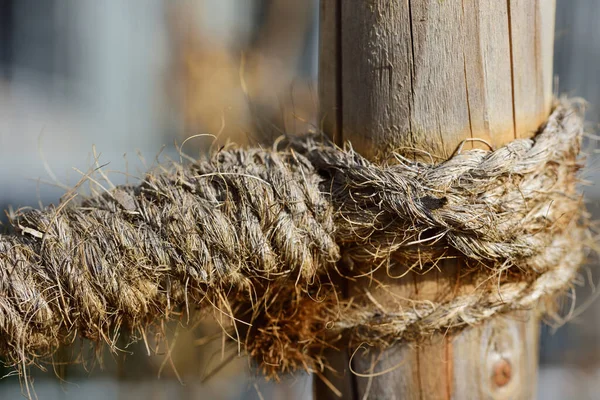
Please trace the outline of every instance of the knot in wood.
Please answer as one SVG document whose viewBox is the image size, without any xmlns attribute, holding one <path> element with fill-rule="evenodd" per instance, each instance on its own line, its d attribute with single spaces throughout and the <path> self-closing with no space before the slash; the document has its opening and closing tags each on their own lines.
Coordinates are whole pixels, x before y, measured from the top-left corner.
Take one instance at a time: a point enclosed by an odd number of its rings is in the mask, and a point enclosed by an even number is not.
<svg viewBox="0 0 600 400">
<path fill-rule="evenodd" d="M 506 385 L 510 382 L 512 375 L 512 367 L 510 361 L 506 359 L 502 358 L 495 363 L 493 367 L 493 377 L 492 375 L 493 384 L 498 387 L 502 387 Z"/>
</svg>

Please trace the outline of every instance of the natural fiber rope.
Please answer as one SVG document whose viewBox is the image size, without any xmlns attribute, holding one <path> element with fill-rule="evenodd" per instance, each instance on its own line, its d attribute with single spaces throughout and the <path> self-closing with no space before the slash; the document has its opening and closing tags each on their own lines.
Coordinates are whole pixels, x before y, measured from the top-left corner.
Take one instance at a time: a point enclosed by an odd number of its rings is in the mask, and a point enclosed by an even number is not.
<svg viewBox="0 0 600 400">
<path fill-rule="evenodd" d="M 397 155 L 393 163 L 376 166 L 350 149 L 343 150 L 313 137 L 291 139 L 279 149 L 226 149 L 213 154 L 211 159 L 156 170 L 147 175 L 141 185 L 120 187 L 77 203 L 74 194 L 55 208 L 19 211 L 10 222 L 14 232 L 0 237 L 0 354 L 21 366 L 48 356 L 61 344 L 71 342 L 75 335 L 110 344 L 115 330 L 126 329 L 145 338 L 146 328 L 194 307 L 213 311 L 231 320 L 231 330 L 267 373 L 322 366 L 322 350 L 344 339 L 381 343 L 421 338 L 436 331 L 478 323 L 499 312 L 532 307 L 568 287 L 583 260 L 588 235 L 587 216 L 576 188 L 582 125 L 581 115 L 568 103 L 557 105 L 547 123 L 533 139 L 518 139 L 495 151 L 473 150 L 459 152 L 442 164 L 415 162 Z M 475 289 L 440 303 L 407 300 L 395 307 L 373 303 L 367 293 L 344 299 L 339 283 L 382 267 L 399 275 L 411 268 L 443 267 L 443 259 L 458 259 L 477 276 Z"/>
</svg>

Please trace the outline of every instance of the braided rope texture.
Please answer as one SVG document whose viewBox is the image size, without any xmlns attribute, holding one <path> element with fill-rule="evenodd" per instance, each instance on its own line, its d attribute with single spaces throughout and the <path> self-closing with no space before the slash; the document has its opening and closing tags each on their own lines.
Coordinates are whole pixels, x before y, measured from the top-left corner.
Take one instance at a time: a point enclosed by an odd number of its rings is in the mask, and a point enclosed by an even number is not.
<svg viewBox="0 0 600 400">
<path fill-rule="evenodd" d="M 0 354 L 9 362 L 22 367 L 49 358 L 59 345 L 72 342 L 75 336 L 110 345 L 118 330 L 144 339 L 166 319 L 183 318 L 194 309 L 227 317 L 226 330 L 267 374 L 274 375 L 299 369 L 323 369 L 327 363 L 322 354 L 326 348 L 361 342 L 385 345 L 401 340 L 417 340 L 435 332 L 476 324 L 500 312 L 538 307 L 540 302 L 568 289 L 585 257 L 589 238 L 588 217 L 577 189 L 583 121 L 575 105 L 562 101 L 533 139 L 518 139 L 497 150 L 462 150 L 446 161 L 438 164 L 409 160 L 397 154 L 392 162 L 375 165 L 349 148 L 341 149 L 318 137 L 289 138 L 272 149 L 223 149 L 204 159 L 185 165 L 174 163 L 149 172 L 138 186 L 121 186 L 86 199 L 73 191 L 59 205 L 40 210 L 21 210 L 11 217 L 9 233 L 0 236 Z M 394 305 L 376 303 L 367 291 L 343 297 L 344 282 L 370 276 L 380 267 L 398 277 L 413 269 L 443 268 L 445 260 L 461 260 L 464 270 L 475 276 L 473 289 L 441 302 L 403 300 Z"/>
</svg>

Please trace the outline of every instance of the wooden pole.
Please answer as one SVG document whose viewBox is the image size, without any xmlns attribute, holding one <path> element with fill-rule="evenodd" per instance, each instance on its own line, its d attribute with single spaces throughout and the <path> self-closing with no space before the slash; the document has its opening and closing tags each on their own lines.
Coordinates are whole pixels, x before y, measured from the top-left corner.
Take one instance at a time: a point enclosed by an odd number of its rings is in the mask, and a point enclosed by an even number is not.
<svg viewBox="0 0 600 400">
<path fill-rule="evenodd" d="M 339 144 L 349 140 L 355 149 L 373 160 L 394 150 L 420 149 L 442 159 L 452 154 L 465 139 L 480 138 L 495 148 L 517 137 L 530 137 L 549 115 L 552 98 L 552 64 L 555 0 L 370 0 L 321 0 L 319 96 L 323 130 Z M 341 391 L 343 398 L 402 399 L 533 399 L 536 387 L 539 322 L 532 311 L 523 311 L 497 317 L 454 335 L 440 333 L 429 340 L 415 344 L 399 344 L 384 351 L 358 352 L 352 357 L 351 368 L 364 377 L 349 373 L 349 353 L 331 353 L 328 358 L 339 373 L 327 373 L 325 377 Z M 399 298 L 438 301 L 472 291 L 474 285 L 461 275 L 461 265 L 447 261 L 439 269 L 420 274 L 416 271 L 396 280 L 383 271 L 348 285 L 348 294 L 369 292 L 384 307 L 399 307 Z M 315 397 L 320 400 L 338 397 L 320 380 L 315 377 Z M 465 146 L 488 147 L 484 142 L 471 141 Z"/>
</svg>

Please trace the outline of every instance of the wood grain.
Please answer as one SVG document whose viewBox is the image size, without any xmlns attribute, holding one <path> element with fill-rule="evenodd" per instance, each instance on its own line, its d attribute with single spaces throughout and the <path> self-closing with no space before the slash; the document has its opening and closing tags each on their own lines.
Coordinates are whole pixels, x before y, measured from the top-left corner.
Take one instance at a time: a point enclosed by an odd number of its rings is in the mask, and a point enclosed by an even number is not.
<svg viewBox="0 0 600 400">
<path fill-rule="evenodd" d="M 552 53 L 555 0 L 516 1 L 456 0 L 355 1 L 321 0 L 320 92 L 323 120 L 335 109 L 335 123 L 323 124 L 325 131 L 339 143 L 350 141 L 355 149 L 375 160 L 395 150 L 422 159 L 424 150 L 437 160 L 447 158 L 460 146 L 497 147 L 517 137 L 530 137 L 549 115 L 552 98 Z M 398 345 L 384 351 L 357 352 L 351 359 L 352 369 L 360 374 L 348 377 L 349 367 L 339 375 L 327 374 L 328 378 L 346 393 L 344 398 L 403 399 L 530 399 L 535 397 L 539 324 L 534 312 L 525 311 L 498 317 L 454 335 L 439 334 L 422 343 Z M 403 307 L 413 301 L 442 300 L 474 290 L 476 279 L 464 276 L 460 265 L 446 261 L 437 271 L 411 273 L 399 279 L 381 270 L 348 286 L 348 294 L 369 292 L 383 307 Z M 334 398 L 332 392 L 317 384 L 314 391 L 317 399 Z M 349 355 L 339 353 L 331 356 L 337 365 L 348 365 Z M 388 370 L 392 371 L 375 377 L 363 377 Z"/>
<path fill-rule="evenodd" d="M 341 9 L 340 0 L 327 0 L 320 2 L 319 19 L 319 84 L 320 128 L 330 136 L 336 143 L 341 144 L 342 140 L 339 130 L 341 127 L 341 69 L 341 48 L 340 43 Z"/>
</svg>

